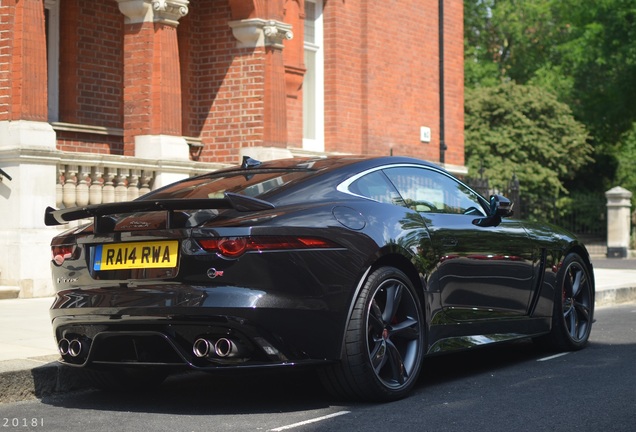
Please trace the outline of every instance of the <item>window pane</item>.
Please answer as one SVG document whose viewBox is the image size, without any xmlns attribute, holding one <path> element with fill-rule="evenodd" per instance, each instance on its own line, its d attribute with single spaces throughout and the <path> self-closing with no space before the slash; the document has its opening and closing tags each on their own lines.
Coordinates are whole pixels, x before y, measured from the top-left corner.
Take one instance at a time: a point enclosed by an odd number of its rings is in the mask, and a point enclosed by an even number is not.
<svg viewBox="0 0 636 432">
<path fill-rule="evenodd" d="M 324 97 L 323 93 L 324 85 L 324 75 L 322 37 L 322 0 L 305 0 L 304 38 L 304 61 L 306 69 L 302 87 L 303 119 L 303 148 L 313 151 L 324 151 Z"/>
<path fill-rule="evenodd" d="M 305 49 L 305 58 L 306 72 L 304 77 L 303 90 L 303 107 L 304 111 L 303 120 L 303 137 L 306 139 L 316 139 L 316 65 L 315 63 L 316 53 L 313 51 Z"/>
<path fill-rule="evenodd" d="M 305 1 L 305 26 L 304 30 L 305 34 L 305 42 L 312 43 L 316 43 L 315 32 L 316 10 L 316 6 L 314 2 Z"/>
<path fill-rule="evenodd" d="M 384 174 L 380 171 L 376 171 L 362 177 L 351 184 L 349 188 L 350 192 L 384 203 L 403 205 L 400 195 Z"/>
<path fill-rule="evenodd" d="M 456 214 L 487 215 L 477 195 L 456 180 L 442 173 L 433 170 L 411 167 L 401 167 L 384 170 L 387 176 L 395 186 L 409 207 L 418 211 Z"/>
</svg>

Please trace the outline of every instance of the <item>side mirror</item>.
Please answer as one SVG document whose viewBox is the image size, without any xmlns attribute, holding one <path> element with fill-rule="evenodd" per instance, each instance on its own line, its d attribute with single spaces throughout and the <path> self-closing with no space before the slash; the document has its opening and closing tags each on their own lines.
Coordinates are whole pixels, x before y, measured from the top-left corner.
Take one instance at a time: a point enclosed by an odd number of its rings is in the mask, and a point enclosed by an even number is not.
<svg viewBox="0 0 636 432">
<path fill-rule="evenodd" d="M 509 217 L 513 215 L 513 209 L 512 211 L 513 204 L 510 200 L 500 195 L 492 195 L 490 198 L 490 208 L 489 215 L 483 218 L 473 220 L 473 224 L 482 227 L 492 227 L 497 226 L 501 223 L 501 219 L 505 217 Z"/>
<path fill-rule="evenodd" d="M 490 216 L 509 217 L 513 216 L 513 204 L 510 200 L 503 196 L 499 195 L 491 195 L 490 200 Z"/>
</svg>

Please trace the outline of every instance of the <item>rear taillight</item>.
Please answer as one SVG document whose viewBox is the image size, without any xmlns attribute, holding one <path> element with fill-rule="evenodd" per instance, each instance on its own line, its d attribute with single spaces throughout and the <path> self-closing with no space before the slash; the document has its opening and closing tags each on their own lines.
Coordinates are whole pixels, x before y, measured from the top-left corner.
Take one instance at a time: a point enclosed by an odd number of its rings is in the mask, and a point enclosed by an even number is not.
<svg viewBox="0 0 636 432">
<path fill-rule="evenodd" d="M 76 250 L 76 245 L 57 245 L 52 247 L 52 258 L 56 265 L 62 265 L 66 259 L 72 258 Z"/>
<path fill-rule="evenodd" d="M 210 239 L 197 239 L 204 251 L 217 253 L 228 258 L 236 258 L 247 252 L 257 252 L 287 250 L 315 249 L 337 248 L 340 246 L 326 239 L 311 237 L 268 236 L 250 236 L 248 237 L 229 237 Z"/>
</svg>

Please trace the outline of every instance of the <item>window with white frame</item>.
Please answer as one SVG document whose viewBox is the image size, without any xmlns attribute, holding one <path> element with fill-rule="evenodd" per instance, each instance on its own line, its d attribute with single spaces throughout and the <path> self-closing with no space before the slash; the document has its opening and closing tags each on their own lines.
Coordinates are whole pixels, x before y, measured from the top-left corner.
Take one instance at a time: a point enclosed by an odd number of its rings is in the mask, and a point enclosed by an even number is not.
<svg viewBox="0 0 636 432">
<path fill-rule="evenodd" d="M 312 151 L 324 151 L 324 65 L 323 42 L 323 0 L 305 0 L 304 57 L 306 71 L 303 83 L 303 148 Z"/>
<path fill-rule="evenodd" d="M 48 122 L 55 122 L 59 120 L 59 65 L 60 25 L 60 9 L 59 0 L 45 0 L 45 20 L 46 30 L 47 52 L 48 106 Z"/>
</svg>

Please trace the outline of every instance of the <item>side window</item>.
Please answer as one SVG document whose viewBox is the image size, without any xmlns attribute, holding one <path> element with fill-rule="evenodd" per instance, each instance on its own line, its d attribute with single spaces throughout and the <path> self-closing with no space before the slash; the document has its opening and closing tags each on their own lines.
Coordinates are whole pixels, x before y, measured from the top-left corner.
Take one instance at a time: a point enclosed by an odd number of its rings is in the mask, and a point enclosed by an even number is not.
<svg viewBox="0 0 636 432">
<path fill-rule="evenodd" d="M 358 179 L 351 184 L 348 189 L 352 193 L 378 201 L 383 203 L 403 205 L 400 195 L 382 171 L 374 171 Z"/>
<path fill-rule="evenodd" d="M 455 179 L 440 172 L 424 168 L 410 167 L 387 168 L 384 172 L 399 192 L 408 207 L 421 212 L 430 212 L 456 214 L 467 214 L 475 216 L 486 216 L 486 212 L 478 196 Z"/>
</svg>

